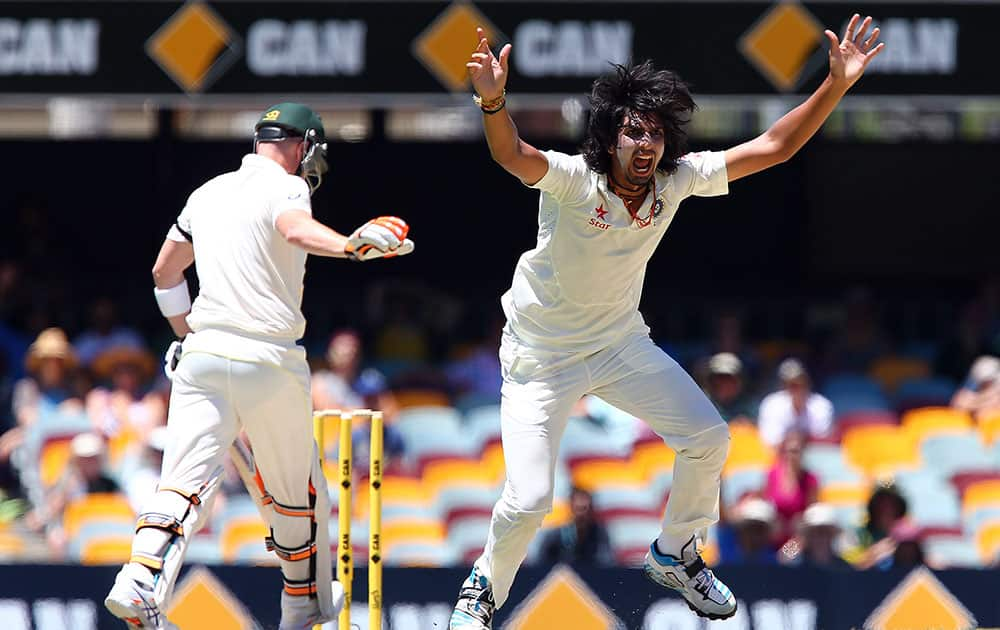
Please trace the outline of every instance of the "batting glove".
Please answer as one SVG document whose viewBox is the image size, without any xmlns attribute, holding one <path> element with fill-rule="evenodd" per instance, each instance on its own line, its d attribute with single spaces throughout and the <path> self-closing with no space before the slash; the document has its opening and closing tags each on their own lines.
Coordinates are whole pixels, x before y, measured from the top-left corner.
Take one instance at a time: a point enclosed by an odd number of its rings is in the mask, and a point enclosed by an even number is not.
<svg viewBox="0 0 1000 630">
<path fill-rule="evenodd" d="M 172 380 L 175 371 L 181 358 L 182 350 L 182 344 L 183 340 L 174 340 L 168 348 L 164 358 L 164 373 L 169 380 Z"/>
<path fill-rule="evenodd" d="M 383 216 L 369 221 L 359 228 L 350 236 L 345 250 L 348 256 L 359 261 L 371 260 L 377 258 L 393 257 L 411 253 L 414 248 L 414 242 L 406 238 L 409 228 L 405 221 L 397 217 Z"/>
</svg>

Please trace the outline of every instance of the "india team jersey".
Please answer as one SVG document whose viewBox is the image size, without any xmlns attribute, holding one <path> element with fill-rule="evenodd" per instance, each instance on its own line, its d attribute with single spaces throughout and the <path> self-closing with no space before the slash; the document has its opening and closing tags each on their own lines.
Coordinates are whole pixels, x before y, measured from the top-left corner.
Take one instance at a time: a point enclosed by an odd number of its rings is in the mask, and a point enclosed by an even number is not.
<svg viewBox="0 0 1000 630">
<path fill-rule="evenodd" d="M 193 244 L 200 291 L 186 320 L 193 331 L 214 330 L 242 333 L 279 342 L 293 342 L 304 335 L 306 321 L 300 310 L 307 252 L 287 242 L 276 229 L 276 218 L 287 209 L 311 212 L 309 189 L 304 180 L 288 173 L 273 160 L 256 154 L 244 156 L 240 169 L 213 178 L 191 194 L 168 237 L 178 241 L 189 236 Z"/>
<path fill-rule="evenodd" d="M 581 154 L 573 156 L 547 150 L 548 172 L 533 187 L 540 190 L 537 247 L 523 254 L 517 263 L 511 288 L 501 299 L 511 332 L 528 345 L 546 351 L 597 352 L 628 332 L 647 329 L 638 308 L 647 264 L 683 199 L 689 196 L 717 196 L 729 192 L 723 152 L 690 153 L 680 159 L 678 168 L 671 176 L 656 172 L 655 195 L 649 195 L 634 220 L 620 198 L 608 189 L 606 176 L 590 171 Z"/>
</svg>

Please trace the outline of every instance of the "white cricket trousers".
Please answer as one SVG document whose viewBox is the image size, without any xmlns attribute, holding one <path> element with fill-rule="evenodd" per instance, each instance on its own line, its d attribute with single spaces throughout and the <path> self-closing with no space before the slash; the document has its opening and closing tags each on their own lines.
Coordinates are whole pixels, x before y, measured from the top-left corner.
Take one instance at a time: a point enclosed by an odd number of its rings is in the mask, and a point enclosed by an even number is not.
<svg viewBox="0 0 1000 630">
<path fill-rule="evenodd" d="M 546 352 L 531 349 L 505 330 L 500 351 L 503 378 L 501 408 L 502 437 L 507 479 L 500 499 L 494 507 L 486 547 L 475 565 L 491 582 L 497 607 L 503 604 L 530 542 L 553 505 L 554 476 L 559 445 L 573 406 L 584 394 L 592 394 L 645 421 L 676 453 L 672 487 L 659 540 L 677 548 L 662 551 L 677 554 L 681 543 L 718 520 L 720 476 L 729 448 L 729 429 L 711 402 L 690 376 L 644 333 L 631 334 L 601 351 L 588 355 Z"/>
<path fill-rule="evenodd" d="M 168 440 L 164 453 L 159 490 L 149 502 L 139 520 L 152 513 L 156 519 L 177 519 L 180 535 L 169 538 L 169 532 L 155 526 L 138 529 L 133 546 L 133 561 L 153 568 L 162 563 L 162 582 L 156 589 L 162 600 L 169 599 L 188 539 L 201 527 L 212 503 L 224 460 L 242 427 L 249 438 L 256 468 L 269 500 L 269 509 L 264 511 L 276 549 L 294 557 L 279 557 L 287 593 L 315 596 L 317 581 L 321 592 L 330 586 L 329 553 L 322 553 L 317 563 L 317 532 L 326 540 L 329 511 L 325 478 L 320 471 L 313 433 L 308 367 L 303 348 L 270 346 L 248 339 L 240 341 L 245 356 L 256 347 L 261 361 L 239 360 L 200 350 L 199 346 L 227 348 L 204 333 L 195 333 L 186 341 L 183 356 L 173 376 L 167 428 Z M 183 495 L 199 495 L 189 506 Z M 326 564 L 326 575 L 314 574 Z M 234 342 L 231 335 L 221 341 Z"/>
</svg>

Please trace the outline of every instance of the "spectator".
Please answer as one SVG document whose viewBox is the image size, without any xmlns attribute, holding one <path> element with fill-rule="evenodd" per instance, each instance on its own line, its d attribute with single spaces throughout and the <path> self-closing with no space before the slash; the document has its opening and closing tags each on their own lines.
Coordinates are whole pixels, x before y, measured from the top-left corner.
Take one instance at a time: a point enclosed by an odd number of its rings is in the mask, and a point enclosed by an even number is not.
<svg viewBox="0 0 1000 630">
<path fill-rule="evenodd" d="M 57 328 L 50 328 L 41 332 L 29 349 L 26 359 L 26 365 L 29 375 L 15 385 L 13 397 L 13 407 L 17 425 L 24 427 L 33 424 L 41 414 L 52 412 L 76 413 L 82 409 L 82 403 L 72 394 L 71 371 L 77 366 L 77 358 L 63 331 Z"/>
<path fill-rule="evenodd" d="M 166 407 L 161 396 L 147 391 L 147 386 L 156 371 L 157 364 L 153 356 L 143 349 L 129 346 L 120 346 L 105 350 L 92 361 L 92 372 L 111 387 L 95 387 L 87 396 L 86 404 L 88 415 L 98 431 L 109 438 L 123 434 L 135 438 L 131 440 L 137 448 L 147 441 L 152 431 L 166 422 Z"/>
<path fill-rule="evenodd" d="M 592 494 L 575 486 L 570 493 L 570 505 L 573 519 L 570 523 L 559 528 L 547 531 L 543 536 L 541 544 L 540 559 L 543 563 L 552 564 L 561 562 L 581 565 L 610 566 L 615 562 L 607 530 L 597 519 L 594 512 Z"/>
<path fill-rule="evenodd" d="M 710 351 L 712 355 L 725 352 L 735 355 L 741 361 L 744 380 L 751 381 L 759 374 L 760 360 L 755 351 L 744 342 L 744 321 L 740 314 L 730 311 L 719 315 L 714 322 Z"/>
<path fill-rule="evenodd" d="M 383 411 L 383 470 L 391 470 L 402 461 L 405 451 L 404 439 L 394 423 L 399 410 L 399 406 L 384 376 L 372 367 L 362 371 L 356 382 L 356 392 L 360 399 L 362 408 Z M 370 461 L 370 426 L 367 419 L 360 418 L 352 429 L 352 448 L 356 464 L 354 469 L 360 472 L 368 469 Z"/>
<path fill-rule="evenodd" d="M 713 355 L 708 364 L 708 396 L 715 405 L 723 419 L 728 422 L 753 422 L 753 410 L 749 400 L 745 394 L 742 372 L 742 362 L 736 355 L 728 352 L 724 352 Z"/>
<path fill-rule="evenodd" d="M 809 439 L 824 438 L 830 436 L 833 426 L 834 412 L 832 403 L 825 397 L 811 390 L 811 380 L 803 364 L 796 358 L 785 359 L 779 366 L 778 375 L 783 388 L 766 396 L 761 403 L 757 418 L 761 439 L 771 447 L 777 447 L 783 440 L 788 432 L 793 430 L 803 432 Z"/>
<path fill-rule="evenodd" d="M 892 483 L 879 483 L 868 502 L 866 523 L 856 530 L 853 548 L 844 556 L 858 568 L 867 569 L 884 560 L 894 550 L 895 545 L 889 536 L 893 529 L 906 518 L 908 507 L 907 501 Z"/>
<path fill-rule="evenodd" d="M 835 335 L 830 350 L 827 367 L 830 372 L 846 372 L 863 373 L 867 371 L 873 361 L 888 352 L 889 346 L 879 320 L 877 309 L 870 290 L 858 287 L 849 291 L 845 298 L 844 324 L 839 334 Z"/>
<path fill-rule="evenodd" d="M 119 488 L 116 482 L 104 473 L 105 458 L 105 448 L 103 438 L 95 433 L 81 433 L 73 438 L 70 449 L 71 459 L 62 477 L 46 494 L 42 503 L 26 515 L 26 526 L 35 531 L 45 530 L 50 547 L 57 553 L 61 553 L 67 543 L 61 526 L 62 514 L 68 504 L 89 494 L 118 492 Z"/>
<path fill-rule="evenodd" d="M 814 503 L 805 510 L 798 527 L 799 536 L 784 546 L 782 555 L 783 563 L 788 565 L 840 571 L 850 571 L 854 568 L 835 551 L 834 543 L 841 530 L 836 520 L 836 515 L 832 506 L 824 503 Z"/>
<path fill-rule="evenodd" d="M 332 334 L 326 356 L 328 369 L 317 371 L 312 377 L 312 396 L 314 409 L 351 409 L 363 407 L 363 400 L 352 388 L 359 371 L 361 360 L 361 338 L 355 330 L 345 329 Z"/>
<path fill-rule="evenodd" d="M 500 402 L 500 390 L 502 383 L 501 368 L 499 357 L 500 334 L 503 326 L 502 322 L 493 321 L 487 334 L 461 358 L 453 361 L 446 367 L 445 371 L 450 387 L 458 394 L 477 401 L 481 404 L 494 404 Z"/>
<path fill-rule="evenodd" d="M 802 457 L 805 442 L 803 434 L 796 431 L 789 432 L 781 445 L 778 458 L 768 474 L 764 495 L 775 508 L 777 519 L 776 542 L 780 546 L 794 535 L 797 520 L 808 506 L 816 502 L 819 483 L 817 477 L 803 468 Z"/>
<path fill-rule="evenodd" d="M 888 568 L 908 570 L 925 564 L 925 556 L 921 538 L 919 528 L 913 524 L 904 520 L 896 525 L 890 534 L 890 538 L 895 545 Z"/>
<path fill-rule="evenodd" d="M 138 466 L 127 475 L 125 482 L 125 491 L 133 511 L 137 514 L 142 513 L 145 502 L 155 493 L 159 480 L 162 467 L 163 453 L 166 447 L 167 431 L 165 426 L 160 426 L 151 431 L 144 447 Z"/>
<path fill-rule="evenodd" d="M 951 401 L 951 406 L 960 409 L 967 411 L 977 417 L 995 414 L 1000 414 L 1000 358 L 992 356 L 981 356 L 975 360 L 963 385 L 955 394 Z"/>
<path fill-rule="evenodd" d="M 727 564 L 771 565 L 777 563 L 777 556 L 773 542 L 773 538 L 776 513 L 773 505 L 766 500 L 756 497 L 748 497 L 734 507 L 728 530 L 719 529 L 719 541 L 720 563 Z"/>
<path fill-rule="evenodd" d="M 143 349 L 145 345 L 141 336 L 133 329 L 118 325 L 116 304 L 109 298 L 105 297 L 97 300 L 92 304 L 90 311 L 90 327 L 78 336 L 73 342 L 82 365 L 89 367 L 94 360 L 104 353 L 112 349 L 123 348 Z"/>
</svg>

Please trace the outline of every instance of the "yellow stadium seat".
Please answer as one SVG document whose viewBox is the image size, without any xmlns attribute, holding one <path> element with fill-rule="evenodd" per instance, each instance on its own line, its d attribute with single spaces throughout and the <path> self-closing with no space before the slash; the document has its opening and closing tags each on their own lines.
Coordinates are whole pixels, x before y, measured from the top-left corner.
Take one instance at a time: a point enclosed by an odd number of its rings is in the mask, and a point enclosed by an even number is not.
<svg viewBox="0 0 1000 630">
<path fill-rule="evenodd" d="M 482 466 L 491 472 L 489 473 L 502 477 L 505 473 L 505 461 L 502 447 L 500 443 L 496 442 L 486 447 L 480 459 Z"/>
<path fill-rule="evenodd" d="M 222 557 L 224 561 L 229 562 L 234 561 L 241 547 L 250 542 L 256 542 L 263 550 L 265 546 L 264 538 L 270 535 L 269 529 L 260 518 L 242 518 L 226 524 L 219 538 Z"/>
<path fill-rule="evenodd" d="M 113 469 L 118 467 L 126 455 L 130 451 L 141 451 L 141 440 L 139 435 L 132 429 L 126 425 L 122 427 L 118 433 L 108 439 L 107 444 L 107 465 Z"/>
<path fill-rule="evenodd" d="M 675 452 L 661 441 L 652 441 L 639 444 L 634 448 L 630 461 L 639 469 L 646 480 L 650 480 L 661 472 L 668 473 L 672 472 L 675 459 Z"/>
<path fill-rule="evenodd" d="M 996 410 L 979 416 L 977 424 L 980 434 L 984 443 L 988 445 L 992 444 L 1000 434 L 1000 410 Z"/>
<path fill-rule="evenodd" d="M 441 392 L 430 390 L 413 389 L 409 390 L 403 390 L 395 392 L 395 397 L 400 409 L 405 409 L 413 407 L 450 407 L 450 401 L 447 395 Z"/>
<path fill-rule="evenodd" d="M 988 506 L 995 506 L 1000 507 L 1000 480 L 985 480 L 970 484 L 966 489 L 962 499 L 962 505 L 963 513 L 967 514 Z"/>
<path fill-rule="evenodd" d="M 48 487 L 54 485 L 62 476 L 71 458 L 70 443 L 70 438 L 53 440 L 45 443 L 41 450 L 39 461 L 39 467 L 41 480 L 44 486 Z"/>
<path fill-rule="evenodd" d="M 751 469 L 767 469 L 773 464 L 774 458 L 773 450 L 761 441 L 756 428 L 751 425 L 738 424 L 730 426 L 731 439 L 730 450 L 723 472 L 725 476 L 738 470 Z"/>
<path fill-rule="evenodd" d="M 132 536 L 111 536 L 104 538 L 97 538 L 84 544 L 81 550 L 80 562 L 85 565 L 97 565 L 120 564 L 128 562 L 131 552 Z"/>
<path fill-rule="evenodd" d="M 912 435 L 905 430 L 893 425 L 863 425 L 850 428 L 842 440 L 842 446 L 846 460 L 872 477 L 880 477 L 890 475 L 903 469 L 912 469 L 919 465 L 919 453 Z"/>
<path fill-rule="evenodd" d="M 847 506 L 864 505 L 869 499 L 871 492 L 870 485 L 863 483 L 847 483 L 832 483 L 824 485 L 819 489 L 817 498 L 819 502 L 826 503 L 837 506 Z"/>
<path fill-rule="evenodd" d="M 124 495 L 117 493 L 97 493 L 84 496 L 70 503 L 63 512 L 63 527 L 66 534 L 69 538 L 73 538 L 86 523 L 100 521 L 113 522 L 134 523 L 135 516 L 127 499 Z"/>
<path fill-rule="evenodd" d="M 903 415 L 901 425 L 910 435 L 913 440 L 918 444 L 928 437 L 939 435 L 965 433 L 972 430 L 973 424 L 971 416 L 966 412 L 955 409 L 940 407 L 930 407 L 911 410 Z"/>
<path fill-rule="evenodd" d="M 542 528 L 551 528 L 560 527 L 569 523 L 572 519 L 572 515 L 569 503 L 563 499 L 557 499 L 554 501 L 553 510 L 543 519 Z"/>
<path fill-rule="evenodd" d="M 434 543 L 444 541 L 446 537 L 446 527 L 442 521 L 435 519 L 404 518 L 382 523 L 382 539 L 384 545 L 400 544 L 418 542 Z"/>
<path fill-rule="evenodd" d="M 610 460 L 589 460 L 580 463 L 572 467 L 571 472 L 574 485 L 591 492 L 602 486 L 615 486 L 638 487 L 644 485 L 645 479 L 642 470 L 628 461 Z"/>
<path fill-rule="evenodd" d="M 25 540 L 21 535 L 11 531 L 0 531 L 0 558 L 16 556 L 22 553 L 26 547 Z"/>
<path fill-rule="evenodd" d="M 980 555 L 980 557 L 984 564 L 991 565 L 997 558 L 1000 551 L 1000 521 L 992 521 L 980 527 L 976 534 L 976 542 Z"/>
<path fill-rule="evenodd" d="M 881 384 L 885 392 L 894 392 L 901 382 L 910 379 L 926 378 L 931 375 L 930 365 L 924 359 L 905 357 L 885 357 L 875 361 L 869 371 L 869 376 Z"/>
<path fill-rule="evenodd" d="M 503 480 L 502 474 L 498 475 L 496 471 L 482 465 L 479 461 L 460 459 L 443 459 L 430 462 L 424 467 L 422 476 L 423 486 L 427 496 L 431 498 L 437 497 L 442 488 L 459 484 L 466 486 L 480 486 L 486 491 L 490 491 L 497 487 Z"/>
</svg>

